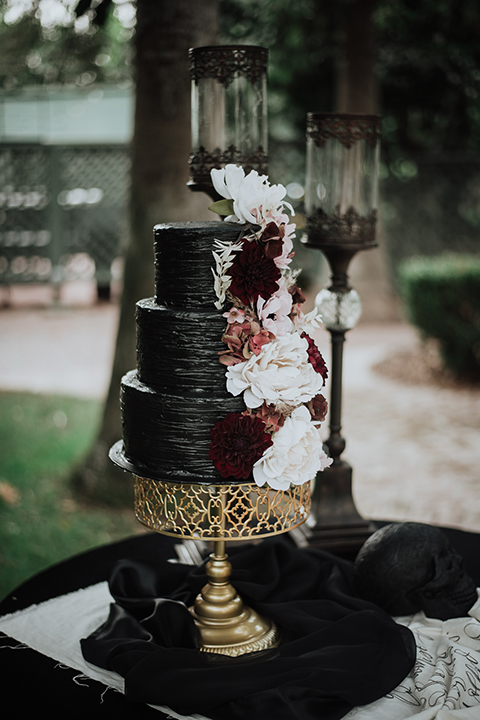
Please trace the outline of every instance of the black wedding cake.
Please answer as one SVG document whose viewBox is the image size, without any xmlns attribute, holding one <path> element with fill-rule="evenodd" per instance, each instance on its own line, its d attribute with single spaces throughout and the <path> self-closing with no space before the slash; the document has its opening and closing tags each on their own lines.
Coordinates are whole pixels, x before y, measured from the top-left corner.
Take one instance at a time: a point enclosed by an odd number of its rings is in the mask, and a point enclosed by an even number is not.
<svg viewBox="0 0 480 720">
<path fill-rule="evenodd" d="M 121 403 L 123 439 L 112 448 L 111 457 L 116 464 L 138 476 L 160 481 L 217 484 L 233 481 L 221 477 L 209 457 L 211 427 L 229 413 L 242 411 L 245 407 L 241 396 L 234 397 L 226 390 L 225 371 L 219 363 L 219 355 L 226 346 L 221 342 L 226 323 L 221 311 L 216 309 L 213 271 L 215 264 L 212 252 L 215 240 L 235 243 L 244 228 L 235 223 L 210 222 L 160 224 L 154 228 L 155 270 L 155 297 L 138 301 L 136 308 L 137 346 L 137 368 L 124 375 L 121 385 Z"/>
</svg>

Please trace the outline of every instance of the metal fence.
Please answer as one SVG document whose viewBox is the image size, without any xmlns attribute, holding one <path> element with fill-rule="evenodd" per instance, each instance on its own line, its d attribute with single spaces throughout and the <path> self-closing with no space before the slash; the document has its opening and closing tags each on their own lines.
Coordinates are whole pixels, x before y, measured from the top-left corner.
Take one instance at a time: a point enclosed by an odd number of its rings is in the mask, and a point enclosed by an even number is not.
<svg viewBox="0 0 480 720">
<path fill-rule="evenodd" d="M 59 283 L 79 277 L 95 277 L 99 287 L 108 287 L 112 276 L 112 263 L 123 254 L 127 232 L 126 213 L 129 192 L 130 162 L 128 145 L 53 145 L 0 143 L 0 284 L 35 282 Z M 382 240 L 385 244 L 392 283 L 396 284 L 398 264 L 405 258 L 415 255 L 435 255 L 447 250 L 480 253 L 480 157 L 467 158 L 401 159 L 381 182 L 380 209 Z M 303 258 L 299 252 L 300 267 L 308 267 Z"/>
<path fill-rule="evenodd" d="M 33 282 L 47 282 L 59 284 L 67 280 L 83 277 L 95 277 L 99 287 L 108 287 L 112 276 L 112 265 L 115 259 L 122 255 L 126 234 L 126 211 L 129 189 L 129 154 L 126 145 L 98 145 L 64 146 L 20 143 L 16 144 L 0 144 L 0 284 L 11 284 Z"/>
</svg>

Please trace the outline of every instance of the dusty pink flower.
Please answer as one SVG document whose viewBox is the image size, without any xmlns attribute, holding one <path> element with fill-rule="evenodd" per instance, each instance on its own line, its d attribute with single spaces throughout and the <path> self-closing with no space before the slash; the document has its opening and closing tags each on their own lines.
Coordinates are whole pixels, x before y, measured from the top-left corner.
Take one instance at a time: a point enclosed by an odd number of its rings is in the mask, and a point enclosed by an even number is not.
<svg viewBox="0 0 480 720">
<path fill-rule="evenodd" d="M 279 282 L 280 287 L 266 302 L 263 298 L 259 297 L 257 301 L 257 311 L 264 328 L 276 336 L 280 336 L 292 331 L 293 325 L 289 317 L 292 307 L 292 296 L 281 282 L 282 278 Z"/>
<path fill-rule="evenodd" d="M 244 412 L 253 414 L 263 420 L 265 423 L 267 431 L 276 432 L 282 427 L 285 421 L 285 417 L 281 412 L 277 411 L 274 405 L 265 403 L 256 411 L 250 410 Z"/>
<path fill-rule="evenodd" d="M 230 310 L 222 315 L 223 317 L 227 318 L 227 322 L 230 324 L 237 323 L 242 323 L 245 317 L 245 312 L 243 309 L 233 306 Z"/>
<path fill-rule="evenodd" d="M 263 346 L 270 342 L 273 338 L 272 334 L 266 330 L 262 330 L 250 337 L 249 344 L 250 348 L 254 355 L 259 355 Z"/>
<path fill-rule="evenodd" d="M 227 327 L 225 332 L 221 340 L 227 345 L 228 351 L 221 353 L 220 360 L 221 363 L 228 366 L 243 362 L 250 357 L 250 353 L 244 355 L 244 349 L 247 345 L 251 332 L 251 327 L 250 322 L 246 321 L 242 323 L 234 322 Z"/>
<path fill-rule="evenodd" d="M 222 338 L 223 341 L 227 346 L 229 350 L 220 354 L 220 362 L 227 366 L 231 366 L 250 358 L 252 354 L 257 355 L 261 352 L 262 347 L 271 341 L 274 336 L 266 330 L 262 329 L 259 323 L 255 321 L 246 320 L 242 323 L 233 323 L 228 326 Z"/>
</svg>

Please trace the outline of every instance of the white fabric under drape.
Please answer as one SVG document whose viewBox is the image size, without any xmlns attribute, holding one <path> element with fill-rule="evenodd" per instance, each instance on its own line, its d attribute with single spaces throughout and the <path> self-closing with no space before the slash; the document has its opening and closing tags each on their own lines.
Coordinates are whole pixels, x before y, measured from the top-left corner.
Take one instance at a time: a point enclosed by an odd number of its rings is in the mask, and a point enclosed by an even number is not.
<svg viewBox="0 0 480 720">
<path fill-rule="evenodd" d="M 480 596 L 467 617 L 443 621 L 428 618 L 422 613 L 395 620 L 411 629 L 417 643 L 417 658 L 414 668 L 400 685 L 388 695 L 367 706 L 356 708 L 346 716 L 346 720 L 480 720 Z M 42 654 L 114 689 L 123 692 L 124 682 L 120 676 L 87 663 L 83 658 L 80 647 L 80 640 L 89 635 L 107 619 L 112 598 L 106 581 L 42 603 L 0 618 L 0 631 Z M 155 707 L 171 717 L 182 720 L 186 718 L 165 707 Z M 188 720 L 208 720 L 203 715 L 189 716 Z"/>
</svg>

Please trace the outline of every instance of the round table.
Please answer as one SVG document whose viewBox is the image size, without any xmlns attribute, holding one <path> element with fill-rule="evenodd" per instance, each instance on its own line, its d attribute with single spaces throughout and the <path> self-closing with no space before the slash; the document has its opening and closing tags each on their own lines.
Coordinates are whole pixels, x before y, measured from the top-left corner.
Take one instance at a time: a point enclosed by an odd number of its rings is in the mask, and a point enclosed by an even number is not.
<svg viewBox="0 0 480 720">
<path fill-rule="evenodd" d="M 2 686 L 0 705 L 4 717 L 30 717 L 44 710 L 50 720 L 66 717 L 70 720 L 82 720 L 94 718 L 114 718 L 118 720 L 135 720 L 168 718 L 165 714 L 148 706 L 127 701 L 121 693 L 111 689 L 107 690 L 103 684 L 92 679 L 78 678 L 79 672 L 70 668 L 59 667 L 57 662 L 29 648 L 18 649 L 19 642 L 0 633 L 0 663 Z M 0 616 L 8 614 L 107 580 L 116 562 L 123 558 L 141 559 L 154 562 L 176 557 L 174 546 L 178 544 L 178 540 L 154 533 L 146 533 L 83 553 L 51 567 L 33 577 L 18 587 L 0 603 Z M 441 528 L 447 535 L 451 543 L 464 558 L 467 571 L 480 587 L 480 535 L 455 529 Z M 376 526 L 385 524 L 377 521 Z"/>
<path fill-rule="evenodd" d="M 92 679 L 79 679 L 77 670 L 58 666 L 57 662 L 31 649 L 9 649 L 19 645 L 17 641 L 2 634 L 0 638 L 0 663 L 1 691 L 0 706 L 3 717 L 27 718 L 36 716 L 44 711 L 49 720 L 64 718 L 71 720 L 91 720 L 95 718 L 114 718 L 118 720 L 165 720 L 168 716 L 148 706 L 127 701 L 121 693 L 111 689 L 106 692 L 103 684 Z M 111 571 L 118 560 L 124 558 L 138 558 L 154 561 L 175 557 L 174 545 L 179 541 L 152 532 L 88 551 L 55 565 L 36 575 L 18 587 L 0 603 L 0 615 L 5 615 L 108 579 Z"/>
</svg>

